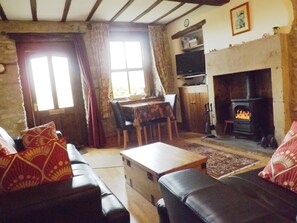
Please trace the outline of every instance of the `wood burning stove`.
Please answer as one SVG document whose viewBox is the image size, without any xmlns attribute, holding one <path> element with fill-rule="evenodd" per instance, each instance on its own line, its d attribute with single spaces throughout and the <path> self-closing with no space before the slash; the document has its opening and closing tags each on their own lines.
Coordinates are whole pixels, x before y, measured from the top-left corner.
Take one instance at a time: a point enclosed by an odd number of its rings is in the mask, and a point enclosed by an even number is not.
<svg viewBox="0 0 297 223">
<path fill-rule="evenodd" d="M 232 104 L 233 116 L 234 125 L 233 126 L 233 131 L 237 137 L 240 135 L 245 135 L 250 136 L 255 139 L 261 137 L 267 133 L 267 113 L 265 113 L 265 108 L 267 108 L 266 102 L 265 98 L 251 98 L 249 99 L 235 99 L 231 100 Z"/>
<path fill-rule="evenodd" d="M 242 99 L 232 99 L 231 101 L 232 105 L 233 117 L 234 124 L 233 125 L 235 136 L 237 137 L 240 135 L 246 135 L 252 137 L 253 139 L 257 139 L 267 134 L 268 122 L 268 118 L 267 99 L 263 98 L 255 97 L 254 83 L 254 79 L 252 75 L 247 74 L 246 79 L 246 92 L 247 90 L 246 98 Z"/>
</svg>

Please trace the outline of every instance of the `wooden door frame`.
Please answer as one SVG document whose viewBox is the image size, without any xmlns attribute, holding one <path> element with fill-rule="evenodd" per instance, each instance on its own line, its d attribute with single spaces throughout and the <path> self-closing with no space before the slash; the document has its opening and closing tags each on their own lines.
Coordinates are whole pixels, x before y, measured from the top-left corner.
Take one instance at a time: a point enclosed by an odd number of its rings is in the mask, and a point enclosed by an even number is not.
<svg viewBox="0 0 297 223">
<path fill-rule="evenodd" d="M 8 34 L 10 38 L 15 40 L 16 43 L 17 55 L 21 55 L 20 58 L 25 58 L 24 51 L 24 47 L 25 49 L 24 43 L 45 43 L 50 42 L 48 43 L 59 42 L 66 42 L 73 44 L 73 39 L 71 34 L 67 34 L 61 33 L 62 34 L 52 33 L 45 34 L 41 33 L 25 33 L 27 34 L 19 33 L 11 33 Z M 32 105 L 32 97 L 30 94 L 30 88 L 27 77 L 28 77 L 27 70 L 22 68 L 26 67 L 26 60 L 18 60 L 19 66 L 19 72 L 20 76 L 21 86 L 24 90 L 22 90 L 23 97 L 24 103 L 24 108 L 26 113 L 26 117 L 27 127 L 31 128 L 36 126 L 34 118 L 34 111 L 32 106 L 26 106 L 28 105 Z M 85 101 L 82 102 L 85 103 Z"/>
</svg>

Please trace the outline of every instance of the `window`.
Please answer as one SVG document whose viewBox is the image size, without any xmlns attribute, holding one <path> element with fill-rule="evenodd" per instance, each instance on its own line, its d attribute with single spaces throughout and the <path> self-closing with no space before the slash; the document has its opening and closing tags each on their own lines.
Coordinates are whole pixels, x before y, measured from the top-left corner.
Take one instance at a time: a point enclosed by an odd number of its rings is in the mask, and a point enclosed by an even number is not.
<svg viewBox="0 0 297 223">
<path fill-rule="evenodd" d="M 55 76 L 54 77 L 55 87 L 54 87 L 56 94 L 58 108 L 62 108 L 73 107 L 73 101 L 69 70 L 68 59 L 67 57 L 53 56 L 45 56 L 41 57 L 33 58 L 30 61 L 35 92 L 36 96 L 38 111 L 50 110 L 55 108 L 54 103 L 54 98 L 51 83 L 51 75 Z"/>
<path fill-rule="evenodd" d="M 143 50 L 140 41 L 135 40 L 123 41 L 116 40 L 110 42 L 111 61 L 111 72 L 112 86 L 113 94 L 114 98 L 123 98 L 128 97 L 131 95 L 144 95 L 146 87 L 145 75 L 145 71 L 143 61 Z"/>
</svg>

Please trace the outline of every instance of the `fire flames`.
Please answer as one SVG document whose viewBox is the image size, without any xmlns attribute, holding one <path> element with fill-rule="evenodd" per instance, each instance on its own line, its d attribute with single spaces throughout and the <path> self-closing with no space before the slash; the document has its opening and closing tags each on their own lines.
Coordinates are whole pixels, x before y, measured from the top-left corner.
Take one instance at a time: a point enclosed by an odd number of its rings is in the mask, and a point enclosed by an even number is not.
<svg viewBox="0 0 297 223">
<path fill-rule="evenodd" d="M 251 112 L 243 110 L 237 110 L 235 116 L 236 119 L 250 120 L 251 116 Z"/>
</svg>

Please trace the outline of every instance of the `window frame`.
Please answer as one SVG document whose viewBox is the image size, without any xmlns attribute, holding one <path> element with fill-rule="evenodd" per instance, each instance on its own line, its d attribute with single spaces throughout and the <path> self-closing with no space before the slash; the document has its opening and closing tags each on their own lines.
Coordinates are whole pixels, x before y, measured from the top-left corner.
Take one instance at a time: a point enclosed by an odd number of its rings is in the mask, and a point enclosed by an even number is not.
<svg viewBox="0 0 297 223">
<path fill-rule="evenodd" d="M 71 64 L 68 57 L 64 54 L 59 52 L 53 51 L 52 52 L 40 53 L 41 52 L 36 53 L 32 53 L 32 55 L 28 56 L 28 69 L 30 84 L 29 84 L 33 94 L 32 95 L 32 99 L 36 104 L 37 111 L 42 112 L 50 110 L 71 108 L 75 106 L 75 102 L 73 94 L 73 83 L 74 81 L 72 76 L 71 78 Z M 33 70 L 33 66 L 31 62 L 32 59 L 40 58 L 45 56 L 48 67 L 49 81 L 49 85 L 51 90 L 51 94 L 53 102 L 53 108 L 48 108 L 40 110 L 39 110 L 37 97 L 37 93 L 34 79 Z M 59 100 L 59 91 L 57 88 L 56 80 L 55 76 L 54 67 L 53 57 L 63 57 L 67 58 L 67 61 L 69 76 L 70 91 L 71 95 L 72 104 L 73 105 L 64 107 L 60 105 Z"/>
<path fill-rule="evenodd" d="M 152 75 L 151 60 L 149 42 L 149 37 L 147 32 L 127 31 L 111 31 L 110 33 L 110 37 L 109 42 L 117 42 L 115 41 L 122 42 L 135 41 L 140 42 L 142 58 L 143 68 L 144 74 L 145 90 L 144 90 L 146 95 L 151 95 L 151 91 L 153 84 Z M 117 69 L 114 70 L 110 68 L 110 75 L 112 74 L 111 73 L 117 71 L 115 72 L 125 71 L 125 72 L 141 70 L 139 68 L 135 68 Z M 127 97 L 123 97 L 125 98 L 114 98 L 119 100 L 123 99 L 127 99 Z M 129 75 L 127 73 L 128 77 L 128 83 L 130 89 Z"/>
</svg>

